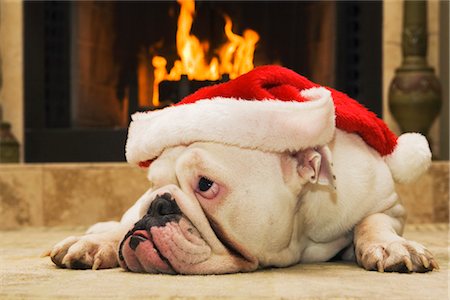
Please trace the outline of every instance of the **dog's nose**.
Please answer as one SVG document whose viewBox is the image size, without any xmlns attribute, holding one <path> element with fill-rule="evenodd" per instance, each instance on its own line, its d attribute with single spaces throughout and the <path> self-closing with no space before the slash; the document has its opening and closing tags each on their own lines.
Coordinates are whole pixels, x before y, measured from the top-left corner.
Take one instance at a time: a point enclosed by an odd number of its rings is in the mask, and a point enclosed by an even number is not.
<svg viewBox="0 0 450 300">
<path fill-rule="evenodd" d="M 152 202 L 148 210 L 147 214 L 151 217 L 158 217 L 172 215 L 178 215 L 182 214 L 176 202 L 170 193 L 165 193 L 162 195 L 158 195 Z"/>
</svg>

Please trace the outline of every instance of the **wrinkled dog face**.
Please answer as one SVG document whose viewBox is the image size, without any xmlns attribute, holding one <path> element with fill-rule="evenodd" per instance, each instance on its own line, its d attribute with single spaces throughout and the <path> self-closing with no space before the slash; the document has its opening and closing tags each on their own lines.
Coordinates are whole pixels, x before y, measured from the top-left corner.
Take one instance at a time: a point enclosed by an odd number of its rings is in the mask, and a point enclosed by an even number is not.
<svg viewBox="0 0 450 300">
<path fill-rule="evenodd" d="M 120 264 L 126 269 L 137 272 L 199 274 L 212 274 L 247 271 L 272 264 L 271 259 L 290 245 L 294 227 L 292 215 L 297 203 L 297 196 L 301 188 L 297 176 L 295 159 L 286 155 L 250 150 L 212 143 L 196 143 L 186 147 L 179 147 L 168 149 L 153 163 L 149 171 L 149 178 L 153 184 L 153 188 L 148 194 L 148 201 L 141 208 L 142 219 L 130 230 L 121 243 L 119 253 Z"/>
</svg>

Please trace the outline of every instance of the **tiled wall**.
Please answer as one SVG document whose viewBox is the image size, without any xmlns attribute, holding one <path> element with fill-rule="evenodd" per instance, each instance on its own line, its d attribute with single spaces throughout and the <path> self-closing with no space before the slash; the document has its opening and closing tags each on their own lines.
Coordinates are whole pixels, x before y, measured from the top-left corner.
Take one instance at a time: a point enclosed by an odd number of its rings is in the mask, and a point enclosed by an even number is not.
<svg viewBox="0 0 450 300">
<path fill-rule="evenodd" d="M 99 221 L 116 220 L 130 207 L 149 186 L 146 176 L 145 171 L 128 165 L 124 163 L 96 164 L 42 164 L 0 165 L 0 229 L 11 229 L 26 226 L 87 226 Z M 435 162 L 429 171 L 418 182 L 408 185 L 398 185 L 398 191 L 409 213 L 408 223 L 448 222 L 449 202 L 449 162 Z"/>
<path fill-rule="evenodd" d="M 408 213 L 408 223 L 422 223 L 441 222 L 448 223 L 449 219 L 449 162 L 440 161 L 438 162 L 434 162 L 428 172 L 422 176 L 419 180 L 411 184 L 397 184 L 397 190 Z"/>
<path fill-rule="evenodd" d="M 88 225 L 96 222 L 117 219 L 146 191 L 148 184 L 145 172 L 137 168 L 133 168 L 124 163 L 116 163 L 112 164 L 54 164 L 0 165 L 0 228 L 4 229 L 25 226 L 35 226 Z"/>
</svg>

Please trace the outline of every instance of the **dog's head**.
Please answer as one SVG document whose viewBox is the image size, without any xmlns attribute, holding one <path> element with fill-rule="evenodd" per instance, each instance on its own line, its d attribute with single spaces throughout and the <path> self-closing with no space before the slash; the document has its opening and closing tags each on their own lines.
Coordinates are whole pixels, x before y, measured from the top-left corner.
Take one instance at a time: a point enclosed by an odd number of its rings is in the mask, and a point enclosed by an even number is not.
<svg viewBox="0 0 450 300">
<path fill-rule="evenodd" d="M 307 183 L 333 185 L 333 178 L 328 147 L 312 148 L 296 153 L 280 153 L 246 149 L 215 143 L 194 143 L 188 146 L 180 146 L 166 149 L 152 164 L 149 170 L 149 178 L 154 186 L 145 194 L 146 200 L 141 207 L 141 218 L 128 233 L 121 243 L 119 251 L 119 262 L 125 269 L 137 272 L 160 273 L 213 274 L 251 271 L 264 266 L 285 266 L 298 262 L 300 251 L 298 247 L 301 228 L 301 221 L 297 216 L 300 194 Z"/>
</svg>

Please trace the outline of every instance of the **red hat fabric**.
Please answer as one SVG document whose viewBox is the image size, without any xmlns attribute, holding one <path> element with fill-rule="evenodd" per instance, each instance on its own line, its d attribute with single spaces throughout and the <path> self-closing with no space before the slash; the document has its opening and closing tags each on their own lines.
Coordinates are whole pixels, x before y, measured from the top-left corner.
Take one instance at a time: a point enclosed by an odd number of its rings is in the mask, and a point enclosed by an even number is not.
<svg viewBox="0 0 450 300">
<path fill-rule="evenodd" d="M 216 97 L 230 97 L 242 99 L 293 101 L 304 102 L 306 99 L 301 96 L 300 91 L 320 86 L 291 70 L 280 66 L 261 66 L 231 81 L 213 86 L 200 89 L 196 92 L 184 98 L 178 105 L 193 103 L 202 99 L 208 99 Z M 355 133 L 362 137 L 364 141 L 379 152 L 383 156 L 391 153 L 397 143 L 397 137 L 374 113 L 368 110 L 362 105 L 345 94 L 330 88 L 326 88 L 330 91 L 335 106 L 336 116 L 336 127 L 351 133 Z"/>
<path fill-rule="evenodd" d="M 130 126 L 126 152 L 128 161 L 145 166 L 166 148 L 178 145 L 186 145 L 198 141 L 210 141 L 266 151 L 297 151 L 310 147 L 326 144 L 332 140 L 335 128 L 358 135 L 371 147 L 385 158 L 396 180 L 404 182 L 413 180 L 427 169 L 431 161 L 431 155 L 427 140 L 419 134 L 405 134 L 398 138 L 386 125 L 383 121 L 355 100 L 343 93 L 327 87 L 323 87 L 288 69 L 278 66 L 262 66 L 228 82 L 200 89 L 173 106 L 157 111 L 135 114 Z"/>
</svg>

